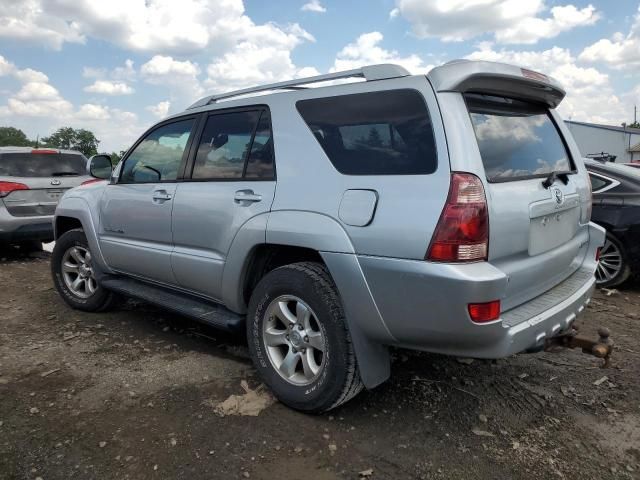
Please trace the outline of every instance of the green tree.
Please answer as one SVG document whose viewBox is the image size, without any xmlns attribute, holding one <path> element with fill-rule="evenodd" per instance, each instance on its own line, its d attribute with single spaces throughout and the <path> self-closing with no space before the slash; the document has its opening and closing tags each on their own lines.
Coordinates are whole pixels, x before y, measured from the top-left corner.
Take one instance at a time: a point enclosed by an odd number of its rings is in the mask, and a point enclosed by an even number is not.
<svg viewBox="0 0 640 480">
<path fill-rule="evenodd" d="M 44 146 L 62 149 L 76 150 L 81 152 L 88 157 L 97 154 L 98 150 L 99 141 L 92 132 L 84 129 L 74 129 L 70 127 L 62 127 L 48 137 L 42 138 L 42 142 Z"/>
<path fill-rule="evenodd" d="M 22 130 L 11 127 L 0 127 L 0 146 L 32 146 L 33 142 L 30 141 Z"/>
<path fill-rule="evenodd" d="M 626 126 L 630 128 L 635 128 L 640 129 L 640 122 L 636 121 L 628 125 Z"/>
<path fill-rule="evenodd" d="M 114 151 L 109 154 L 107 154 L 111 157 L 112 165 L 116 166 L 118 162 L 119 162 L 126 152 L 125 150 L 122 150 L 119 152 Z"/>
</svg>

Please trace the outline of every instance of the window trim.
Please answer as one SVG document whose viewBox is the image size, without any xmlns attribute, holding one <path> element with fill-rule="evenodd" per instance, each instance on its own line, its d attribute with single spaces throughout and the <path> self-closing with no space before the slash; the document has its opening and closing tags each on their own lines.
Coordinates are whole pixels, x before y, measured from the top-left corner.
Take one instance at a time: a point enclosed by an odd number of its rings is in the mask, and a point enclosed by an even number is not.
<svg viewBox="0 0 640 480">
<path fill-rule="evenodd" d="M 190 154 L 195 132 L 197 131 L 200 125 L 201 119 L 199 114 L 191 114 L 183 116 L 167 119 L 154 125 L 142 134 L 121 160 L 117 180 L 114 184 L 121 185 L 146 185 L 153 184 L 176 183 L 182 180 L 184 173 L 184 169 Z M 122 180 L 122 176 L 124 172 L 126 162 L 139 145 L 152 133 L 158 129 L 174 123 L 177 123 L 186 120 L 195 120 L 192 128 L 179 165 L 176 179 L 168 180 L 162 180 L 155 182 L 127 182 Z"/>
<path fill-rule="evenodd" d="M 192 150 L 189 155 L 184 171 L 184 176 L 181 181 L 187 183 L 210 182 L 273 182 L 277 180 L 277 169 L 274 142 L 274 131 L 271 113 L 267 104 L 253 104 L 244 106 L 210 110 L 201 113 L 201 120 L 192 145 Z M 257 110 L 260 114 L 252 133 L 250 146 L 247 157 L 244 161 L 242 176 L 234 178 L 193 178 L 193 174 L 197 153 L 204 130 L 208 120 L 211 116 L 233 113 L 252 112 Z M 265 110 L 269 115 L 269 126 L 271 133 L 272 140 L 271 145 L 271 153 L 273 160 L 273 177 L 267 178 L 245 178 L 246 170 L 249 158 L 259 123 Z"/>
<path fill-rule="evenodd" d="M 429 176 L 433 175 L 438 171 L 440 164 L 440 157 L 438 149 L 438 139 L 433 117 L 426 94 L 417 88 L 408 86 L 407 87 L 378 90 L 371 90 L 359 91 L 351 93 L 345 93 L 333 95 L 317 96 L 300 99 L 295 102 L 295 108 L 300 119 L 307 129 L 312 138 L 320 148 L 334 171 L 340 175 L 357 178 L 360 177 L 382 177 L 391 176 L 395 177 L 418 176 Z M 311 127 L 300 112 L 299 103 L 307 101 L 333 98 L 375 93 L 383 94 L 391 92 L 400 92 L 402 91 L 409 91 L 417 93 L 423 102 L 430 125 L 434 146 L 433 151 L 435 156 L 434 163 L 434 170 L 428 173 L 391 173 L 357 174 L 341 172 L 336 166 L 324 148 L 317 139 Z"/>
<path fill-rule="evenodd" d="M 572 168 L 567 171 L 557 172 L 569 175 L 574 175 L 578 173 L 576 163 L 568 144 L 548 106 L 513 97 L 492 94 L 480 92 L 468 92 L 472 95 L 484 95 L 501 98 L 509 99 L 530 104 L 544 108 L 547 117 L 555 128 L 565 150 L 567 157 Z M 484 167 L 481 152 L 480 155 L 486 179 L 488 183 L 505 183 L 515 181 L 519 181 L 544 178 L 548 177 L 550 173 L 537 174 L 509 177 L 490 178 Z M 463 94 L 463 98 L 472 129 L 473 136 L 479 151 L 478 139 L 477 139 L 469 105 L 467 101 L 467 94 Z"/>
<path fill-rule="evenodd" d="M 589 175 L 593 175 L 607 182 L 607 184 L 601 188 L 597 190 L 593 190 L 591 194 L 598 194 L 603 193 L 616 187 L 620 185 L 621 182 L 612 178 L 599 173 L 597 173 L 591 170 L 587 170 Z"/>
</svg>

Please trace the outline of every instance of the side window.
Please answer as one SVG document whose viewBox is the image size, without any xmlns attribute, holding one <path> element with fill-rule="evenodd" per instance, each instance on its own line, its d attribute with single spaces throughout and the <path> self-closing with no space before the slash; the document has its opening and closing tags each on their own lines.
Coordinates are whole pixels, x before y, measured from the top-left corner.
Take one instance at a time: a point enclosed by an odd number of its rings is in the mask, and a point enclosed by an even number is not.
<svg viewBox="0 0 640 480">
<path fill-rule="evenodd" d="M 273 154 L 273 144 L 269 112 L 263 111 L 260 118 L 253 141 L 245 173 L 245 178 L 250 179 L 259 179 L 270 180 L 275 179 L 275 174 Z"/>
<path fill-rule="evenodd" d="M 336 169 L 343 174 L 352 175 L 405 175 L 433 173 L 437 167 L 437 151 L 430 116 L 424 99 L 418 91 L 406 89 L 346 95 L 297 101 L 296 107 Z"/>
<path fill-rule="evenodd" d="M 194 119 L 188 119 L 164 125 L 154 130 L 141 141 L 127 158 L 124 163 L 120 180 L 121 183 L 153 183 L 164 181 L 176 180 L 188 140 L 194 125 Z"/>
<path fill-rule="evenodd" d="M 262 110 L 213 114 L 208 119 L 203 131 L 196 156 L 192 178 L 197 179 L 242 179 L 247 161 L 251 157 L 252 175 L 256 179 L 262 152 L 270 138 L 270 131 L 267 117 L 266 128 L 258 124 L 262 114 Z M 253 139 L 256 132 L 255 142 Z"/>
<path fill-rule="evenodd" d="M 605 187 L 611 183 L 609 182 L 608 182 L 602 178 L 595 176 L 590 173 L 589 176 L 591 182 L 592 188 L 592 192 L 597 193 L 597 192 Z"/>
</svg>

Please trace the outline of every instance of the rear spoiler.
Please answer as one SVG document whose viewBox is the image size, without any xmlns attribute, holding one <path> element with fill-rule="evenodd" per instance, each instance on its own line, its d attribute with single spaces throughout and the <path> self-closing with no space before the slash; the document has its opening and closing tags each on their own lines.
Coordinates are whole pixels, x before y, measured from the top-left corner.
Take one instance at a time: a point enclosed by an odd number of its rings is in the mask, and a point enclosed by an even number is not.
<svg viewBox="0 0 640 480">
<path fill-rule="evenodd" d="M 510 97 L 544 104 L 551 108 L 555 108 L 560 104 L 566 93 L 557 80 L 543 74 L 512 65 L 494 62 L 480 61 L 456 60 L 435 68 L 430 71 L 427 76 L 434 89 L 438 92 L 483 93 Z"/>
</svg>

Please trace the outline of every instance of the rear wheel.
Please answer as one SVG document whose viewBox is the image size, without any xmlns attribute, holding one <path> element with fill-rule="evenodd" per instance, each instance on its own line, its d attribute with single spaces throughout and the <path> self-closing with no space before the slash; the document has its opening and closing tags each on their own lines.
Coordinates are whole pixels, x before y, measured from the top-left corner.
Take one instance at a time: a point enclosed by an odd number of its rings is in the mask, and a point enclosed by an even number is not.
<svg viewBox="0 0 640 480">
<path fill-rule="evenodd" d="M 282 403 L 301 411 L 318 413 L 332 409 L 354 397 L 363 387 L 359 374 L 355 356 L 337 290 L 324 266 L 313 262 L 302 262 L 281 267 L 269 273 L 260 280 L 251 297 L 247 321 L 247 336 L 252 359 L 262 378 Z"/>
<path fill-rule="evenodd" d="M 75 309 L 92 312 L 105 311 L 115 304 L 115 295 L 98 284 L 95 278 L 94 269 L 91 252 L 84 233 L 81 229 L 74 229 L 63 234 L 56 242 L 51 259 L 51 266 L 54 284 L 59 293 L 65 302 Z"/>
<path fill-rule="evenodd" d="M 599 287 L 610 287 L 619 285 L 627 280 L 631 273 L 630 268 L 626 259 L 626 253 L 623 246 L 619 240 L 611 234 L 607 232 L 605 243 L 600 251 L 600 256 L 596 270 L 596 282 Z"/>
</svg>

